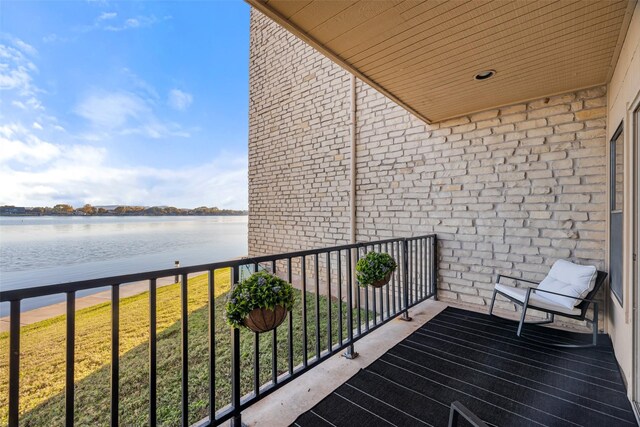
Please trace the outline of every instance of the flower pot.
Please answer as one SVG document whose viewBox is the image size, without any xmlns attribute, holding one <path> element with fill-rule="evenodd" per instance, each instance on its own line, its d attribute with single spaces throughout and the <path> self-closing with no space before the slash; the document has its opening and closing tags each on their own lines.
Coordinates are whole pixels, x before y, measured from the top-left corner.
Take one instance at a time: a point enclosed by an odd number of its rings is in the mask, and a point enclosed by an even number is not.
<svg viewBox="0 0 640 427">
<path fill-rule="evenodd" d="M 283 306 L 277 305 L 274 310 L 263 308 L 257 308 L 252 310 L 247 316 L 244 321 L 244 325 L 251 330 L 258 333 L 266 332 L 270 330 L 274 329 L 282 323 L 286 317 L 287 312 Z"/>
<path fill-rule="evenodd" d="M 386 274 L 384 278 L 381 279 L 370 284 L 369 286 L 376 288 L 379 288 L 387 284 L 390 280 L 393 273 L 393 271 L 391 271 Z"/>
</svg>

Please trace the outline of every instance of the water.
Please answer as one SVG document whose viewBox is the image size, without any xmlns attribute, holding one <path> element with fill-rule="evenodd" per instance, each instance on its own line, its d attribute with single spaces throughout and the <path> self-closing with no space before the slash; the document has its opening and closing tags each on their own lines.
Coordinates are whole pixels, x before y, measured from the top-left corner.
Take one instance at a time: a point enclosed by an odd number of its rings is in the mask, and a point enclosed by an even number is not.
<svg viewBox="0 0 640 427">
<path fill-rule="evenodd" d="M 218 217 L 0 217 L 0 291 L 147 271 L 172 268 L 175 260 L 179 260 L 182 266 L 202 264 L 231 259 L 246 255 L 248 222 L 246 216 L 224 216 Z M 25 310 L 65 300 L 63 295 L 25 300 L 21 306 Z M 6 315 L 6 304 L 2 304 L 0 315 Z"/>
</svg>

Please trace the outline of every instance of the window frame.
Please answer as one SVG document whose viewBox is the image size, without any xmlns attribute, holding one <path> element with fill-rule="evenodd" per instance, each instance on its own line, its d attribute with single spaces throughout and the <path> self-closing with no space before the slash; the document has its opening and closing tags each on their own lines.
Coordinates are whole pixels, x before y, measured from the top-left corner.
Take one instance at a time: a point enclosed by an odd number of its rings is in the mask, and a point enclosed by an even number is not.
<svg viewBox="0 0 640 427">
<path fill-rule="evenodd" d="M 608 228 L 609 240 L 608 244 L 611 245 L 612 229 L 612 221 L 614 213 L 623 215 L 623 208 L 616 211 L 616 142 L 621 136 L 623 139 L 622 143 L 624 147 L 624 120 L 620 122 L 609 142 L 609 156 L 610 154 L 609 165 L 610 170 L 609 177 L 609 189 L 610 193 L 609 208 L 609 226 Z M 609 282 L 609 288 L 610 292 L 617 301 L 621 307 L 624 307 L 624 284 L 620 283 L 620 289 L 614 288 L 610 275 Z M 611 269 L 611 248 L 609 245 L 608 262 Z M 622 270 L 620 274 L 624 274 Z"/>
<path fill-rule="evenodd" d="M 615 213 L 622 212 L 624 208 L 620 209 L 616 209 L 616 196 L 617 192 L 616 177 L 617 168 L 616 167 L 616 143 L 619 137 L 623 137 L 623 146 L 624 144 L 624 137 L 623 133 L 624 129 L 624 122 L 621 122 L 614 133 L 609 142 L 610 164 L 610 213 Z M 624 168 L 624 162 L 623 165 Z"/>
</svg>

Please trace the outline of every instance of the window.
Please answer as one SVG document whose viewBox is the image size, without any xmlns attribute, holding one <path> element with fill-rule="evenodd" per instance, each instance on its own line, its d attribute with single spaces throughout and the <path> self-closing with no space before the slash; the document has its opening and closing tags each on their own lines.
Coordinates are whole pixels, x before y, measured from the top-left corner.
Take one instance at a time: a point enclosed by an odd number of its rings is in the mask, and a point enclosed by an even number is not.
<svg viewBox="0 0 640 427">
<path fill-rule="evenodd" d="M 610 249 L 609 254 L 610 258 L 609 262 L 610 272 L 610 287 L 612 292 L 622 306 L 623 302 L 623 288 L 622 284 L 623 262 L 623 226 L 624 156 L 624 149 L 623 126 L 621 123 L 613 136 L 610 143 L 610 194 L 611 198 L 610 203 Z"/>
</svg>

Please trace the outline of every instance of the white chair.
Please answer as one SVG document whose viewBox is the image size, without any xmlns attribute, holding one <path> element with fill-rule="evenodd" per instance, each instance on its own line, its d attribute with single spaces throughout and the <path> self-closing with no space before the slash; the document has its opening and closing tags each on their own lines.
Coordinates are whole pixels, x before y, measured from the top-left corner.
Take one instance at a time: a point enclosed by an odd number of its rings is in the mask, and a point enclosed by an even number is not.
<svg viewBox="0 0 640 427">
<path fill-rule="evenodd" d="M 598 304 L 593 299 L 606 278 L 607 273 L 599 271 L 593 266 L 578 265 L 564 260 L 559 260 L 554 263 L 546 278 L 540 283 L 524 279 L 503 275 L 498 275 L 491 303 L 489 314 L 494 316 L 493 309 L 497 293 L 523 308 L 516 336 L 521 337 L 526 314 L 529 308 L 550 314 L 550 318 L 542 321 L 525 322 L 532 324 L 545 324 L 552 323 L 556 315 L 589 322 L 592 326 L 593 343 L 587 345 L 546 343 L 554 346 L 575 348 L 584 347 L 591 347 L 597 345 L 598 323 Z M 500 283 L 501 278 L 507 278 L 526 283 L 538 285 L 537 287 L 514 287 Z M 592 319 L 586 318 L 587 310 L 591 303 L 594 307 Z"/>
</svg>

